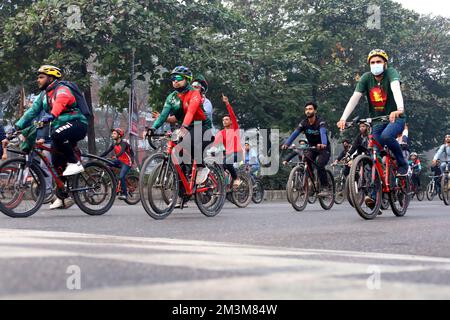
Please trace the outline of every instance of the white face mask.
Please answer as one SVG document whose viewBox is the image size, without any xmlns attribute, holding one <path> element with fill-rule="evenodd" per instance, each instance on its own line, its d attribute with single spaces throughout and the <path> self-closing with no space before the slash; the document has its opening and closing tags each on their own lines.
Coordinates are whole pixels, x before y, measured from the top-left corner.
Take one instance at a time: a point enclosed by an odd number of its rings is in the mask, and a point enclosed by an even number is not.
<svg viewBox="0 0 450 320">
<path fill-rule="evenodd" d="M 371 66 L 370 64 L 371 73 L 376 76 L 377 76 L 381 75 L 384 71 L 384 64 L 372 64 Z"/>
</svg>

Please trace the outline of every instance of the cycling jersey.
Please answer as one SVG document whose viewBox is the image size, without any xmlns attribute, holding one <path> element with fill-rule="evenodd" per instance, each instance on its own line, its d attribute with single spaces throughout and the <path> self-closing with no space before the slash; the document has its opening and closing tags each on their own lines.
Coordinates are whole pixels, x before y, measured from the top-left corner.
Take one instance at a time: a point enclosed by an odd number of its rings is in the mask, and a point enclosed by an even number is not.
<svg viewBox="0 0 450 320">
<path fill-rule="evenodd" d="M 316 146 L 320 144 L 326 145 L 326 150 L 330 152 L 330 147 L 328 135 L 326 127 L 326 122 L 322 121 L 319 117 L 316 116 L 316 121 L 312 124 L 309 123 L 308 119 L 305 119 L 301 122 L 299 124 L 296 130 L 290 136 L 285 143 L 286 145 L 290 146 L 300 133 L 304 132 L 307 140 L 310 146 Z"/>
<path fill-rule="evenodd" d="M 68 87 L 63 85 L 58 85 L 58 81 L 54 81 L 34 100 L 33 104 L 15 124 L 20 130 L 30 125 L 31 121 L 39 115 L 43 111 L 50 113 L 56 118 L 52 123 L 52 128 L 56 129 L 67 124 L 68 122 L 79 121 L 87 126 L 88 123 L 86 118 L 77 107 L 76 98 Z M 58 86 L 57 90 L 54 89 Z"/>
<path fill-rule="evenodd" d="M 126 142 L 126 141 L 122 140 L 118 143 L 113 143 L 104 153 L 99 156 L 104 157 L 112 151 L 113 151 L 113 149 L 117 159 L 124 164 L 130 167 L 132 166 L 134 155 L 130 145 Z"/>
</svg>

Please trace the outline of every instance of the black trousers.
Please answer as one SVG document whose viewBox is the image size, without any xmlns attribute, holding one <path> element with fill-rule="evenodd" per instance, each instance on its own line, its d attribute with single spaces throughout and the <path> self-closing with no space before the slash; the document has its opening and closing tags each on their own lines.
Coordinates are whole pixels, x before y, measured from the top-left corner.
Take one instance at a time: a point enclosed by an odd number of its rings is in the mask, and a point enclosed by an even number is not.
<svg viewBox="0 0 450 320">
<path fill-rule="evenodd" d="M 87 131 L 87 125 L 86 125 L 79 121 L 71 121 L 53 131 L 51 135 L 52 143 L 52 147 L 59 152 L 52 153 L 52 163 L 55 168 L 63 169 L 67 163 L 74 163 L 78 162 L 73 149 L 77 144 L 77 142 L 85 138 Z"/>
<path fill-rule="evenodd" d="M 318 173 L 320 181 L 322 186 L 328 186 L 328 181 L 326 173 L 325 167 L 328 163 L 330 158 L 330 152 L 327 150 L 320 150 L 322 151 L 314 150 L 308 150 L 305 152 L 306 160 L 311 169 L 315 167 L 314 166 L 311 162 L 315 160 L 318 167 Z"/>
</svg>

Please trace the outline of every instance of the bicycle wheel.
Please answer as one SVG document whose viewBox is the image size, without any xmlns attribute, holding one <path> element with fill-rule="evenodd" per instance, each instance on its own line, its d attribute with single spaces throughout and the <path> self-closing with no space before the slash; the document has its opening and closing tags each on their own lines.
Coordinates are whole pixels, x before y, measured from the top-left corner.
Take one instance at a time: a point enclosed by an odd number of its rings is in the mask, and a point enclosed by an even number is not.
<svg viewBox="0 0 450 320">
<path fill-rule="evenodd" d="M 344 176 L 339 176 L 336 182 L 335 187 L 336 191 L 335 194 L 335 203 L 338 204 L 342 204 L 345 199 L 345 180 L 346 180 Z"/>
<path fill-rule="evenodd" d="M 128 205 L 133 205 L 137 204 L 140 200 L 139 185 L 139 176 L 135 174 L 131 174 L 126 176 L 126 180 L 127 190 L 128 195 L 125 201 Z"/>
<path fill-rule="evenodd" d="M 349 179 L 347 178 L 345 182 L 345 196 L 347 200 L 352 207 L 354 207 L 354 205 L 352 201 L 350 196 L 349 185 Z"/>
<path fill-rule="evenodd" d="M 252 200 L 253 192 L 253 185 L 250 177 L 248 174 L 241 172 L 238 173 L 238 178 L 241 180 L 241 184 L 236 188 L 233 187 L 231 194 L 233 199 L 233 203 L 237 206 L 241 208 L 244 208 L 248 206 Z"/>
<path fill-rule="evenodd" d="M 151 172 L 148 179 L 146 187 L 148 191 L 147 194 L 148 198 L 149 210 L 145 209 L 148 215 L 157 220 L 165 219 L 168 216 L 173 212 L 178 197 L 179 185 L 178 176 L 176 171 L 172 162 L 167 159 L 157 165 Z M 142 200 L 142 193 L 141 198 Z"/>
<path fill-rule="evenodd" d="M 426 192 L 426 196 L 429 201 L 432 201 L 434 198 L 436 194 L 434 189 L 434 185 L 433 183 L 429 183 L 427 186 Z"/>
<path fill-rule="evenodd" d="M 416 194 L 418 202 L 419 201 L 423 201 L 425 196 L 425 192 L 423 190 L 419 190 Z"/>
<path fill-rule="evenodd" d="M 43 203 L 45 195 L 45 182 L 44 175 L 41 168 L 37 165 L 33 163 L 29 167 L 26 163 L 26 159 L 21 158 L 7 160 L 0 165 L 0 210 L 6 215 L 13 218 L 23 218 L 31 216 L 39 210 Z M 36 184 L 35 190 L 31 189 L 33 184 Z"/>
<path fill-rule="evenodd" d="M 319 192 L 324 191 L 326 191 L 328 195 L 324 197 L 317 197 L 319 198 L 319 202 L 321 206 L 324 210 L 330 210 L 333 206 L 335 202 L 335 188 L 334 179 L 331 171 L 330 170 L 326 170 L 327 177 L 328 181 L 328 186 L 326 187 L 322 187 L 319 178 Z"/>
<path fill-rule="evenodd" d="M 359 215 L 366 220 L 374 219 L 378 214 L 380 210 L 382 197 L 382 183 L 378 172 L 375 170 L 373 162 L 371 158 L 365 155 L 359 155 L 353 162 L 349 176 L 349 187 L 351 199 Z M 366 197 L 369 197 L 375 202 L 370 205 L 366 205 Z M 374 171 L 374 179 L 372 179 L 372 171 Z"/>
<path fill-rule="evenodd" d="M 149 195 L 150 189 L 148 188 L 148 184 L 151 173 L 154 171 L 158 164 L 162 163 L 166 157 L 161 153 L 155 153 L 146 159 L 142 165 L 139 175 L 139 194 L 141 202 L 143 206 L 147 213 L 152 212 L 152 210 L 149 201 Z M 170 203 L 170 199 L 165 196 L 166 204 Z"/>
<path fill-rule="evenodd" d="M 390 176 L 391 191 L 389 194 L 389 199 L 392 211 L 396 216 L 400 217 L 405 215 L 411 198 L 410 196 L 411 192 L 411 182 L 409 176 L 401 177 L 396 177 L 393 172 L 392 167 L 389 172 Z"/>
<path fill-rule="evenodd" d="M 308 203 L 308 175 L 306 174 L 304 166 L 295 166 L 291 171 L 288 180 L 287 192 L 289 196 L 290 202 L 294 209 L 298 211 L 303 211 Z"/>
<path fill-rule="evenodd" d="M 445 174 L 445 172 L 441 179 L 441 193 L 442 199 L 445 205 L 450 205 L 450 179 L 449 174 Z"/>
<path fill-rule="evenodd" d="M 69 190 L 73 195 L 74 200 L 78 207 L 84 212 L 89 215 L 102 215 L 108 211 L 112 206 L 115 200 L 117 187 L 117 182 L 114 173 L 105 164 L 95 161 L 84 163 L 84 172 L 78 174 L 72 177 L 71 186 Z"/>
<path fill-rule="evenodd" d="M 252 201 L 256 204 L 257 204 L 261 203 L 264 199 L 265 191 L 262 183 L 259 179 L 255 179 L 254 183 Z"/>
<path fill-rule="evenodd" d="M 207 192 L 201 192 L 195 193 L 195 201 L 199 209 L 205 216 L 210 217 L 216 216 L 222 209 L 224 205 L 226 197 L 224 174 L 222 167 L 220 165 L 213 163 L 204 163 L 210 170 L 206 182 L 201 185 L 197 186 L 197 188 L 208 188 Z"/>
</svg>

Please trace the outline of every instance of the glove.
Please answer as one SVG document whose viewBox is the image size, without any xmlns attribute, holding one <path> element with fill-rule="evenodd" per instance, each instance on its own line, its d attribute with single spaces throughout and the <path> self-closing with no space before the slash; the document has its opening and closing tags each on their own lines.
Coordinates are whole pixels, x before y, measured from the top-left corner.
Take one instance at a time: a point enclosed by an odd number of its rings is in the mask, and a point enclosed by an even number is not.
<svg viewBox="0 0 450 320">
<path fill-rule="evenodd" d="M 56 118 L 51 114 L 47 114 L 43 116 L 40 120 L 41 122 L 46 123 L 53 121 Z"/>
</svg>

